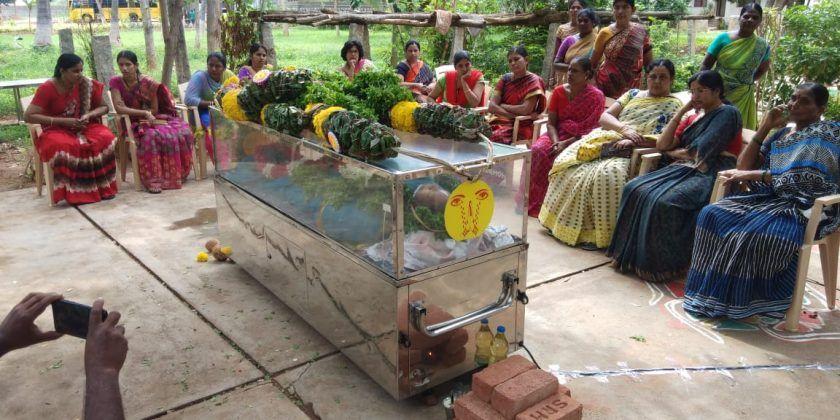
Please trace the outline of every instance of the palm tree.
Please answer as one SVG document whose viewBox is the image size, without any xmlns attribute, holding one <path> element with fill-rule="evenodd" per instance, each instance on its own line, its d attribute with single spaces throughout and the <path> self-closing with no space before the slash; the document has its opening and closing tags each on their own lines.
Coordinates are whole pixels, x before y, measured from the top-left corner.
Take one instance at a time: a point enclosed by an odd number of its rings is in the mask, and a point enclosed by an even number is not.
<svg viewBox="0 0 840 420">
<path fill-rule="evenodd" d="M 52 45 L 51 36 L 52 38 L 52 24 L 50 3 L 49 0 L 37 0 L 37 21 L 34 42 L 34 46 L 39 47 L 48 46 Z"/>
</svg>

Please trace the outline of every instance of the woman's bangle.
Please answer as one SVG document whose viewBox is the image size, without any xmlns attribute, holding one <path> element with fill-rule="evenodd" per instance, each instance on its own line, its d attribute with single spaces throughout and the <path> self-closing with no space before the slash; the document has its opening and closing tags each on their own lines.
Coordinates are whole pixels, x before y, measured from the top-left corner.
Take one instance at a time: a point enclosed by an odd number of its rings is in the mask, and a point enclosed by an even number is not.
<svg viewBox="0 0 840 420">
<path fill-rule="evenodd" d="M 766 178 L 770 176 L 770 171 L 768 170 L 764 170 L 762 173 L 762 181 L 765 181 Z"/>
<path fill-rule="evenodd" d="M 49 124 L 52 128 L 53 124 L 54 118 L 52 117 L 50 117 L 50 124 Z"/>
</svg>

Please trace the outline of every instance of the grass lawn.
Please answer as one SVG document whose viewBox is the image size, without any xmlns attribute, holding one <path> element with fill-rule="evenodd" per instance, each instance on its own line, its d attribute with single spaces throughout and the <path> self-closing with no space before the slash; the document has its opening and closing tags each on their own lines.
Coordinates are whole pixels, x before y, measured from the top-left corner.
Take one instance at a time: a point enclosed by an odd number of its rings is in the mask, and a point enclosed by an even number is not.
<svg viewBox="0 0 840 420">
<path fill-rule="evenodd" d="M 336 36 L 335 27 L 319 29 L 307 27 L 293 27 L 289 37 L 282 36 L 282 31 L 278 28 L 275 32 L 275 44 L 278 50 L 278 63 L 283 66 L 287 64 L 319 70 L 334 69 L 342 64 L 339 52 L 341 47 L 347 38 L 347 30 L 342 30 L 340 36 Z M 33 34 L 1 34 L 0 39 L 0 80 L 9 80 L 50 77 L 53 71 L 58 54 L 58 36 L 54 36 L 54 47 L 45 51 L 38 51 L 32 48 Z M 142 28 L 123 28 L 121 33 L 122 45 L 113 47 L 114 57 L 120 50 L 129 49 L 137 53 L 141 65 L 141 69 L 145 70 L 145 47 Z M 187 27 L 186 34 L 191 72 L 203 69 L 206 55 L 206 37 L 202 36 L 200 49 L 194 50 L 195 30 Z M 371 31 L 370 39 L 374 60 L 380 61 L 390 56 L 390 32 L 380 31 Z M 13 94 L 11 90 L 0 90 L 0 118 L 14 116 Z M 159 65 L 163 57 L 164 45 L 159 28 L 154 35 Z M 160 65 L 157 70 L 151 71 L 152 77 L 159 79 L 161 74 Z M 24 96 L 33 95 L 35 88 L 21 90 Z M 0 141 L 5 137 L 5 131 L 0 131 Z M 80 49 L 80 43 L 76 40 L 77 54 Z M 103 35 L 108 34 L 103 26 Z M 23 40 L 16 40 L 20 36 Z"/>
</svg>

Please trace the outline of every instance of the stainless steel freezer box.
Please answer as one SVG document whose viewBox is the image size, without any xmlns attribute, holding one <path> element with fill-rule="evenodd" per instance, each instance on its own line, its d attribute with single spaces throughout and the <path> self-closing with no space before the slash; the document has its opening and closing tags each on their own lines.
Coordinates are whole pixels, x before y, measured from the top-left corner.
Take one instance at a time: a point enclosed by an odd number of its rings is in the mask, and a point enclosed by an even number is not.
<svg viewBox="0 0 840 420">
<path fill-rule="evenodd" d="M 492 189 L 495 205 L 489 226 L 475 239 L 457 241 L 448 237 L 432 204 L 418 197 L 420 187 L 447 192 L 466 178 L 453 172 L 448 166 L 401 154 L 394 158 L 366 163 L 323 148 L 312 133 L 304 132 L 299 139 L 253 123 L 232 121 L 212 110 L 216 160 L 215 186 L 221 243 L 232 245 L 234 260 L 312 326 L 396 399 L 406 398 L 474 369 L 475 336 L 481 318 L 489 318 L 491 327 L 503 324 L 513 352 L 523 340 L 527 252 L 527 217 L 522 204 L 527 202 L 530 151 L 494 144 L 490 160 L 486 143 L 457 142 L 413 133 L 397 132 L 404 148 L 438 158 L 484 180 Z"/>
</svg>

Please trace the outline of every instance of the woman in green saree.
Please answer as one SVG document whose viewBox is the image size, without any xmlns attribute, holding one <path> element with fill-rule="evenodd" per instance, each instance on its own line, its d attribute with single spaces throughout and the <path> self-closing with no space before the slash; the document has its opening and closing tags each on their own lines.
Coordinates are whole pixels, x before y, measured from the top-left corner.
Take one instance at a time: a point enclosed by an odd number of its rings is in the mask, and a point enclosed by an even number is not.
<svg viewBox="0 0 840 420">
<path fill-rule="evenodd" d="M 758 122 L 755 83 L 766 73 L 770 66 L 770 50 L 768 42 L 763 38 L 756 36 L 755 32 L 761 23 L 763 12 L 761 6 L 756 3 L 749 3 L 742 8 L 740 14 L 740 25 L 737 31 L 722 33 L 713 41 L 701 66 L 701 70 L 709 70 L 713 68 L 719 72 L 724 79 L 726 99 L 740 110 L 744 128 L 755 130 Z"/>
</svg>

